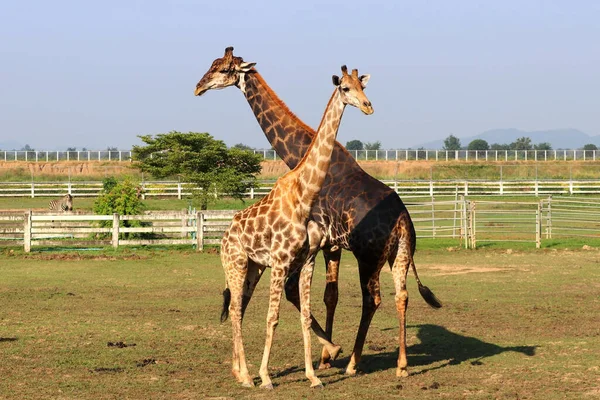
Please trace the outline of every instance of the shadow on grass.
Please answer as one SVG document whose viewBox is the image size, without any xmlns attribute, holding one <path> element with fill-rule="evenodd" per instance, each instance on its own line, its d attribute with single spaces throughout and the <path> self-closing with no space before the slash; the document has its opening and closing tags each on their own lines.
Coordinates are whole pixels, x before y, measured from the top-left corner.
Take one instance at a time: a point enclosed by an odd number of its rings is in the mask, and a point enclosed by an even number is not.
<svg viewBox="0 0 600 400">
<path fill-rule="evenodd" d="M 464 362 L 469 362 L 473 366 L 483 365 L 483 359 L 506 352 L 517 352 L 529 356 L 534 356 L 537 346 L 500 346 L 471 337 L 454 333 L 441 326 L 430 324 L 411 326 L 418 328 L 417 337 L 420 343 L 408 347 L 408 365 L 409 369 L 416 367 L 425 367 L 418 371 L 412 371 L 410 375 L 418 375 L 453 365 L 458 365 Z M 364 355 L 359 365 L 359 374 L 366 374 L 396 368 L 397 364 L 398 351 Z M 339 373 L 331 373 L 326 380 L 327 385 L 342 381 L 350 377 L 343 373 L 349 361 L 349 356 L 332 361 L 332 368 L 340 368 Z M 271 378 L 280 378 L 292 374 L 304 371 L 304 366 L 295 365 L 273 374 Z M 260 379 L 256 376 L 255 384 L 260 386 Z M 300 378 L 296 381 L 303 381 L 305 378 Z"/>
<path fill-rule="evenodd" d="M 5 342 L 13 342 L 19 340 L 15 337 L 0 337 L 0 343 Z"/>
<path fill-rule="evenodd" d="M 528 356 L 534 356 L 536 346 L 510 346 L 505 347 L 486 342 L 475 338 L 454 333 L 441 326 L 430 324 L 412 326 L 418 328 L 417 337 L 420 343 L 408 347 L 408 367 L 426 367 L 419 371 L 411 372 L 415 375 L 422 374 L 426 372 L 443 368 L 447 366 L 460 364 L 468 361 L 472 365 L 483 365 L 482 359 L 510 351 L 521 353 Z M 368 373 L 396 368 L 398 351 L 363 356 L 360 365 L 362 371 Z M 442 361 L 442 365 L 434 365 Z M 344 361 L 347 365 L 348 357 Z"/>
</svg>

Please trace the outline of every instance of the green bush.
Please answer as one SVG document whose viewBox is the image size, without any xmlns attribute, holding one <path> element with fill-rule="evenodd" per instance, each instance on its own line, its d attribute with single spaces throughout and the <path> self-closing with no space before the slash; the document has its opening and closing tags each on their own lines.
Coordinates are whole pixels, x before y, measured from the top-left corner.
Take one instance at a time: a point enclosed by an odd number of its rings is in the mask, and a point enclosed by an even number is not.
<svg viewBox="0 0 600 400">
<path fill-rule="evenodd" d="M 103 180 L 104 189 L 100 195 L 95 201 L 93 207 L 93 213 L 103 215 L 111 215 L 115 213 L 122 215 L 136 215 L 140 214 L 144 211 L 145 207 L 139 195 L 140 191 L 139 186 L 129 180 L 125 180 L 118 183 L 114 177 L 110 177 Z M 120 221 L 120 227 L 137 227 L 150 226 L 152 223 L 137 221 Z M 149 238 L 152 234 L 134 233 L 123 233 L 119 235 L 123 238 Z M 112 221 L 99 221 L 100 226 L 105 227 L 112 227 Z"/>
</svg>

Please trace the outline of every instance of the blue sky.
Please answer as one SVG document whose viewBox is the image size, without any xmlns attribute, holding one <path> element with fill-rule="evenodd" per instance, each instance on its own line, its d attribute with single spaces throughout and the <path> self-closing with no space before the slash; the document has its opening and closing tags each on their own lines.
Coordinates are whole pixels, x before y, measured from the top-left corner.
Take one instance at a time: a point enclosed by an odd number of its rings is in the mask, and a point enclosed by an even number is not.
<svg viewBox="0 0 600 400">
<path fill-rule="evenodd" d="M 577 128 L 591 135 L 600 135 L 600 50 L 600 2 L 594 1 L 387 1 L 330 0 L 293 2 L 277 1 L 111 1 L 19 1 L 3 2 L 0 8 L 0 143 L 11 141 L 41 149 L 128 147 L 141 143 L 136 135 L 181 131 L 208 132 L 230 145 L 241 142 L 257 148 L 270 147 L 241 93 L 236 87 L 194 98 L 193 88 L 214 59 L 221 56 L 226 46 L 235 46 L 235 54 L 255 63 L 266 81 L 301 119 L 316 128 L 332 91 L 330 75 L 339 73 L 341 63 L 372 75 L 366 92 L 376 112 L 367 117 L 355 109 L 347 109 L 337 138 L 344 144 L 349 140 L 381 141 L 384 148 L 404 148 L 449 136 L 468 137 L 489 129 L 512 127 L 527 130 Z"/>
</svg>

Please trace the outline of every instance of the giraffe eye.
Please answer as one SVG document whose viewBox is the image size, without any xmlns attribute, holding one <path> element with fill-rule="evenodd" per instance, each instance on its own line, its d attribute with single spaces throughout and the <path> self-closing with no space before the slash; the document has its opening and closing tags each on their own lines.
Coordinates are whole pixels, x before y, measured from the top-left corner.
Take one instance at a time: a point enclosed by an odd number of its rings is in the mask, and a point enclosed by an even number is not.
<svg viewBox="0 0 600 400">
<path fill-rule="evenodd" d="M 219 72 L 224 73 L 228 73 L 231 71 L 228 69 L 223 69 Z"/>
<path fill-rule="evenodd" d="M 347 87 L 342 87 L 342 91 L 344 92 L 348 92 L 350 89 Z"/>
</svg>

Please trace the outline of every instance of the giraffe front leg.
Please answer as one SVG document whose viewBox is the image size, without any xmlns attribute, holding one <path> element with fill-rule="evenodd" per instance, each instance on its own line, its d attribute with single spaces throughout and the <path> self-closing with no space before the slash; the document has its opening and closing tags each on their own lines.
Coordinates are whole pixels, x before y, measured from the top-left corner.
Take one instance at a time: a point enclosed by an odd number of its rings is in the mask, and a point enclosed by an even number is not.
<svg viewBox="0 0 600 400">
<path fill-rule="evenodd" d="M 278 325 L 279 311 L 281 298 L 284 288 L 284 278 L 287 273 L 289 266 L 282 267 L 282 266 L 277 267 L 273 266 L 271 273 L 269 305 L 267 317 L 267 326 L 264 352 L 259 372 L 262 382 L 260 387 L 266 389 L 273 389 L 273 385 L 268 372 L 268 366 L 270 355 L 275 329 Z"/>
<path fill-rule="evenodd" d="M 310 289 L 314 267 L 314 262 L 308 262 L 303 267 L 300 276 L 299 286 L 301 310 L 301 324 L 303 333 L 305 357 L 305 374 L 311 383 L 311 388 L 322 388 L 323 386 L 321 381 L 315 374 L 312 362 L 312 353 L 310 333 L 311 319 L 310 294 Z"/>
</svg>

